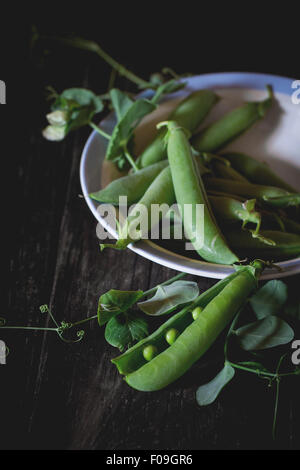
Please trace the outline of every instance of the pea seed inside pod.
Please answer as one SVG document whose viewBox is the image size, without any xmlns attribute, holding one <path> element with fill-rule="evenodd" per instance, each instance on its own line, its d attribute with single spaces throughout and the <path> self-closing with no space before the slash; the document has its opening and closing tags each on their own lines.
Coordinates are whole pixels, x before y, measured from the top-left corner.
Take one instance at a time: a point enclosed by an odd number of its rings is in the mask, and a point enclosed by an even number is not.
<svg viewBox="0 0 300 470">
<path fill-rule="evenodd" d="M 203 310 L 203 308 L 199 306 L 195 308 L 192 312 L 192 316 L 194 320 L 197 320 L 198 319 L 200 315 Z"/>
<path fill-rule="evenodd" d="M 151 361 L 157 354 L 157 348 L 153 345 L 147 345 L 143 350 L 143 356 L 146 361 Z"/>
<path fill-rule="evenodd" d="M 174 343 L 179 335 L 178 329 L 172 328 L 166 332 L 165 338 L 168 344 L 171 345 Z"/>
</svg>

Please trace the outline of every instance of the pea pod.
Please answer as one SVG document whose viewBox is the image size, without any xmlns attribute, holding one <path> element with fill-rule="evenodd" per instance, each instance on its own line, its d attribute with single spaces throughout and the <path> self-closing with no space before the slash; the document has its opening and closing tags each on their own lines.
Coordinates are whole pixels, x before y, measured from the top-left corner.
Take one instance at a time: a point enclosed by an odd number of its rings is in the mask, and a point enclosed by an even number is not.
<svg viewBox="0 0 300 470">
<path fill-rule="evenodd" d="M 263 118 L 272 104 L 273 96 L 272 88 L 268 85 L 268 98 L 260 102 L 252 102 L 246 103 L 242 106 L 226 114 L 217 121 L 213 123 L 194 137 L 192 140 L 192 144 L 196 150 L 203 152 L 213 152 L 220 149 L 251 127 L 254 123 Z"/>
<path fill-rule="evenodd" d="M 284 260 L 296 257 L 300 255 L 300 236 L 293 233 L 270 230 L 262 230 L 260 233 L 265 239 L 272 240 L 274 244 L 267 244 L 261 241 L 257 238 L 253 238 L 248 231 L 227 230 L 226 234 L 230 242 L 241 256 L 245 256 L 249 258 L 254 258 L 258 257 L 262 259 L 274 261 L 279 260 Z"/>
<path fill-rule="evenodd" d="M 164 168 L 168 165 L 168 161 L 162 161 L 131 174 L 129 174 L 111 182 L 107 187 L 96 192 L 90 194 L 90 197 L 98 202 L 111 204 L 115 205 L 119 205 L 119 196 L 127 196 L 127 203 L 130 205 L 137 202 L 143 195 L 149 186 L 155 178 L 161 171 Z"/>
<path fill-rule="evenodd" d="M 130 243 L 134 243 L 143 238 L 150 230 L 154 223 L 159 221 L 152 221 L 152 213 L 151 208 L 154 204 L 159 205 L 164 204 L 171 206 L 175 201 L 175 196 L 170 169 L 169 166 L 162 170 L 158 176 L 154 180 L 138 203 L 138 206 L 142 207 L 140 212 L 136 206 L 137 213 L 132 214 L 129 213 L 128 217 L 120 231 L 119 238 L 115 244 L 100 244 L 102 250 L 107 247 L 111 247 L 117 249 L 125 249 Z M 137 217 L 139 221 L 140 228 L 137 232 Z M 162 216 L 161 211 L 159 216 Z"/>
<path fill-rule="evenodd" d="M 143 351 L 146 346 L 151 345 L 155 346 L 160 353 L 166 349 L 168 345 L 165 339 L 166 334 L 172 327 L 182 333 L 185 328 L 193 322 L 192 311 L 197 307 L 205 308 L 211 300 L 223 290 L 225 286 L 235 278 L 238 274 L 238 272 L 234 272 L 234 273 L 221 280 L 204 292 L 199 295 L 191 304 L 184 307 L 178 312 L 172 316 L 150 335 L 140 341 L 125 352 L 112 360 L 120 373 L 126 375 L 136 370 L 145 364 L 146 362 L 143 356 Z"/>
<path fill-rule="evenodd" d="M 168 145 L 168 156 L 177 203 L 181 212 L 186 235 L 196 248 L 197 251 L 202 258 L 208 261 L 225 264 L 232 264 L 238 260 L 237 256 L 230 250 L 217 224 L 209 203 L 204 187 L 201 176 L 197 168 L 190 144 L 184 130 L 174 121 L 169 121 L 166 123 L 161 123 L 160 126 L 167 125 L 168 129 L 167 139 Z M 197 223 L 197 211 L 198 205 L 203 205 L 204 217 L 204 223 L 203 232 L 198 230 Z M 193 213 L 191 216 L 185 209 L 185 204 L 192 208 Z"/>
<path fill-rule="evenodd" d="M 219 178 L 205 177 L 205 186 L 208 190 L 219 191 L 230 194 L 235 194 L 239 196 L 261 199 L 263 201 L 271 201 L 274 199 L 290 196 L 290 193 L 283 189 L 270 186 L 258 185 Z"/>
<path fill-rule="evenodd" d="M 201 123 L 214 105 L 218 100 L 217 94 L 210 90 L 199 90 L 187 96 L 184 100 L 180 102 L 176 109 L 170 114 L 169 119 L 175 120 L 182 126 L 188 129 L 193 133 Z M 164 139 L 166 133 L 166 129 L 161 129 L 157 134 L 153 141 L 150 143 L 138 158 L 136 162 L 139 167 L 143 168 L 156 162 L 167 158 L 167 154 Z"/>
<path fill-rule="evenodd" d="M 227 179 L 238 180 L 236 181 L 248 182 L 248 180 L 232 167 L 229 160 L 228 160 L 222 156 L 219 156 L 215 154 L 204 152 L 199 154 L 199 158 L 203 163 L 208 165 L 212 169 L 215 176 Z"/>
<path fill-rule="evenodd" d="M 262 263 L 257 260 L 253 265 L 239 271 L 235 277 L 222 289 L 220 293 L 213 298 L 203 310 L 195 321 L 186 327 L 174 343 L 147 363 L 125 376 L 126 382 L 132 387 L 141 391 L 155 391 L 163 388 L 176 380 L 181 376 L 206 352 L 229 322 L 243 306 L 247 300 L 249 295 L 253 292 L 257 284 L 257 280 L 262 269 Z"/>
<path fill-rule="evenodd" d="M 246 177 L 252 183 L 278 187 L 286 190 L 290 192 L 297 192 L 294 188 L 284 181 L 277 175 L 274 173 L 268 165 L 242 153 L 233 152 L 229 152 L 221 155 L 230 162 L 234 169 Z"/>
<path fill-rule="evenodd" d="M 256 200 L 254 199 L 248 200 L 241 202 L 235 199 L 228 197 L 209 196 L 209 200 L 213 210 L 218 220 L 219 217 L 222 222 L 227 222 L 242 221 L 242 228 L 248 223 L 252 223 L 256 224 L 256 228 L 255 232 L 258 233 L 260 228 L 261 222 L 261 214 L 255 210 L 255 206 Z"/>
<path fill-rule="evenodd" d="M 231 180 L 243 182 L 247 182 L 249 181 L 236 170 L 233 167 L 225 165 L 222 163 L 217 161 L 212 164 L 212 168 L 214 173 L 216 177 L 218 177 Z"/>
</svg>

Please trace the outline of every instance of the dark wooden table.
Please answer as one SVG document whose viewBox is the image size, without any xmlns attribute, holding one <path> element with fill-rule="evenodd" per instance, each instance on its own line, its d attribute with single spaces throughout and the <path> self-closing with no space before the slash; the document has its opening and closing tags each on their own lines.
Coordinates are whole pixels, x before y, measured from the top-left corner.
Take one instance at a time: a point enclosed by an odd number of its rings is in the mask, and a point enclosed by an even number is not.
<svg viewBox="0 0 300 470">
<path fill-rule="evenodd" d="M 275 390 L 268 387 L 266 382 L 248 374 L 240 373 L 211 406 L 199 408 L 194 400 L 197 386 L 213 377 L 222 363 L 203 368 L 200 362 L 183 378 L 167 389 L 156 393 L 140 393 L 128 388 L 110 361 L 117 352 L 104 341 L 103 332 L 94 321 L 85 326 L 86 335 L 82 342 L 75 344 L 62 343 L 53 332 L 0 331 L 0 339 L 5 341 L 10 350 L 6 365 L 0 365 L 1 387 L 1 433 L 0 448 L 5 449 L 233 449 L 298 449 L 300 444 L 299 397 L 299 381 L 292 379 L 283 384 L 279 402 L 277 439 L 273 441 L 271 435 Z M 17 163 L 17 243 L 11 255 L 9 280 L 5 280 L 1 309 L 2 313 L 11 324 L 46 327 L 50 325 L 49 318 L 39 312 L 40 304 L 48 303 L 58 320 L 74 321 L 96 314 L 98 296 L 111 288 L 126 289 L 147 289 L 172 276 L 175 272 L 140 257 L 129 250 L 122 252 L 107 250 L 100 254 L 96 232 L 96 222 L 80 195 L 79 166 L 82 149 L 90 131 L 83 130 L 71 135 L 62 143 L 51 143 L 43 140 L 40 132 L 45 123 L 46 107 L 43 94 L 44 85 L 51 84 L 59 91 L 72 86 L 90 87 L 100 92 L 109 70 L 96 59 L 79 52 L 69 51 L 67 55 L 62 53 L 50 56 L 42 66 L 37 68 L 30 63 L 30 109 L 27 116 L 30 135 L 22 144 L 22 151 L 13 156 Z M 212 285 L 216 281 L 209 279 L 197 278 L 201 291 Z M 123 51 L 123 56 L 119 57 L 124 63 L 131 54 Z M 221 351 L 217 350 L 211 355 L 212 360 Z M 135 71 L 140 66 L 137 60 Z"/>
</svg>

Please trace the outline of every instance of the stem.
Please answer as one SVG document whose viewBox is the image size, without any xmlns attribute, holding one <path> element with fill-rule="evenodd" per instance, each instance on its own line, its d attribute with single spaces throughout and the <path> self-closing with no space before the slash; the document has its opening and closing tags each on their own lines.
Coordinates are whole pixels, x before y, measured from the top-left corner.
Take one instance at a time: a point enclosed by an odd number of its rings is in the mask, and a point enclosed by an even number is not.
<svg viewBox="0 0 300 470">
<path fill-rule="evenodd" d="M 276 425 L 278 410 L 279 395 L 280 385 L 280 376 L 278 373 L 283 360 L 284 360 L 285 356 L 286 358 L 287 352 L 280 357 L 276 370 L 276 394 L 274 410 L 273 422 L 272 429 L 272 436 L 274 441 L 275 439 L 276 429 Z"/>
<path fill-rule="evenodd" d="M 166 281 L 152 288 L 147 291 L 144 292 L 142 296 L 143 297 L 147 296 L 153 293 L 157 290 L 159 286 L 164 286 L 170 284 L 175 281 L 184 277 L 185 275 L 186 277 L 186 273 L 180 273 L 178 274 Z"/>
<path fill-rule="evenodd" d="M 102 136 L 108 140 L 112 139 L 111 138 L 111 136 L 104 131 L 95 124 L 92 122 L 90 122 L 89 125 L 97 132 Z"/>
<path fill-rule="evenodd" d="M 124 146 L 124 152 L 127 159 L 130 164 L 136 173 L 139 169 L 138 167 L 132 158 L 129 152 L 128 151 L 126 146 Z"/>
<path fill-rule="evenodd" d="M 32 327 L 14 326 L 1 326 L 0 329 L 16 329 L 29 330 L 33 330 L 50 331 L 54 331 L 57 333 L 58 333 L 58 329 L 56 328 L 36 327 Z"/>
<path fill-rule="evenodd" d="M 232 322 L 228 331 L 224 347 L 224 353 L 225 361 L 229 360 L 228 359 L 227 356 L 229 337 L 230 337 L 239 318 L 240 314 L 242 310 L 243 309 L 240 309 L 234 318 Z"/>
<path fill-rule="evenodd" d="M 274 377 L 273 378 L 277 376 L 278 375 L 270 372 L 265 372 L 265 371 L 261 373 L 261 374 L 257 372 L 257 370 L 246 367 L 232 362 L 227 360 L 227 361 L 232 367 L 243 370 L 253 373 L 257 375 L 262 375 L 270 377 Z"/>
<path fill-rule="evenodd" d="M 95 315 L 87 318 L 71 324 L 73 325 L 69 328 L 71 328 L 78 325 L 85 323 L 89 321 L 97 318 L 98 316 L 99 315 Z"/>
<path fill-rule="evenodd" d="M 89 51 L 94 52 L 98 55 L 104 60 L 114 69 L 120 74 L 118 75 L 124 76 L 131 81 L 140 87 L 148 87 L 150 83 L 142 79 L 129 70 L 124 66 L 116 61 L 99 46 L 96 42 L 80 38 L 74 37 L 76 38 L 53 38 L 57 41 L 61 42 L 66 45 Z"/>
</svg>

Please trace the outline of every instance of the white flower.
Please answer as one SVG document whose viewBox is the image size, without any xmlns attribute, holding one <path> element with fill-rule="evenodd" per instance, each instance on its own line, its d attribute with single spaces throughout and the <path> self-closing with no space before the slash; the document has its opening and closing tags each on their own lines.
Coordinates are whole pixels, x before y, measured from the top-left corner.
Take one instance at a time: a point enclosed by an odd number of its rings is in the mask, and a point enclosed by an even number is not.
<svg viewBox="0 0 300 470">
<path fill-rule="evenodd" d="M 64 126 L 67 124 L 67 120 L 68 114 L 66 111 L 57 110 L 46 115 L 48 121 L 50 125 L 57 126 Z"/>
<path fill-rule="evenodd" d="M 44 129 L 42 133 L 45 138 L 50 141 L 59 141 L 63 140 L 66 134 L 65 131 L 65 127 L 59 126 L 49 125 Z"/>
</svg>

